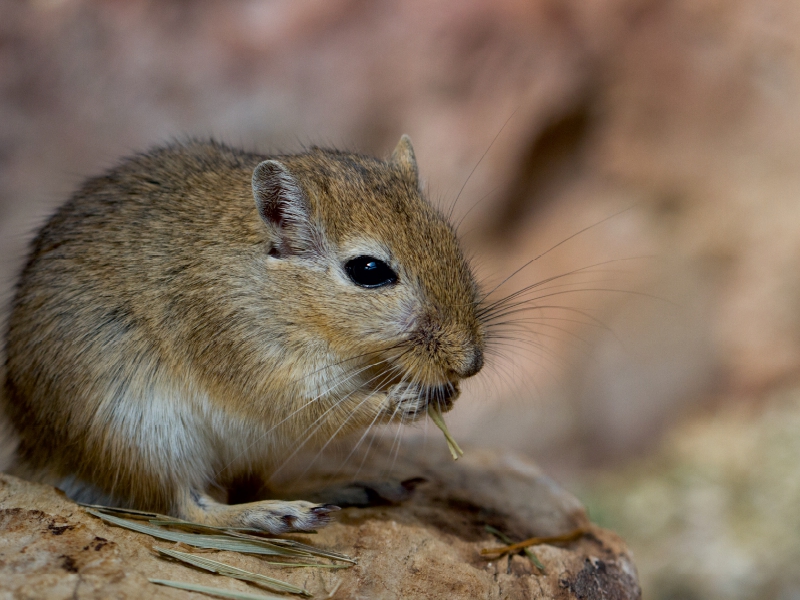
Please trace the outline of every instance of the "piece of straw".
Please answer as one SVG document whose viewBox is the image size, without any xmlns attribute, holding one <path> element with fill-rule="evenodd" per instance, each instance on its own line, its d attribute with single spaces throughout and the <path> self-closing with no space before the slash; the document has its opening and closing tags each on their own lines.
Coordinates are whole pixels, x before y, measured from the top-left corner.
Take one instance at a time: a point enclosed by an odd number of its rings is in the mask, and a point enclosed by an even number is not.
<svg viewBox="0 0 800 600">
<path fill-rule="evenodd" d="M 217 561 L 200 556 L 165 548 L 155 547 L 153 548 L 160 553 L 208 571 L 229 577 L 262 585 L 279 592 L 287 592 L 310 597 L 311 595 L 308 591 L 302 588 L 277 579 L 245 570 Z"/>
<path fill-rule="evenodd" d="M 169 526 L 195 528 L 209 529 L 224 532 L 247 532 L 258 533 L 263 531 L 261 530 L 248 527 L 231 527 L 215 526 L 187 521 L 175 518 L 153 518 L 148 519 L 151 524 L 159 526 Z"/>
<path fill-rule="evenodd" d="M 149 579 L 150 582 L 157 584 L 185 590 L 198 592 L 220 597 L 236 600 L 286 600 L 286 598 L 272 595 L 256 594 L 211 587 L 183 582 L 169 580 L 153 579 Z"/>
<path fill-rule="evenodd" d="M 434 403 L 430 403 L 428 406 L 428 414 L 432 420 L 443 433 L 447 442 L 451 454 L 454 460 L 457 460 L 461 455 L 462 457 L 464 453 L 450 433 L 447 427 L 440 409 L 438 405 Z"/>
<path fill-rule="evenodd" d="M 351 568 L 352 565 L 326 564 L 316 563 L 292 563 L 269 561 L 261 561 L 265 564 L 281 567 L 294 568 L 309 568 L 307 567 L 332 569 L 334 570 Z"/>
<path fill-rule="evenodd" d="M 266 540 L 271 544 L 296 550 L 317 556 L 350 563 L 354 566 L 358 561 L 344 554 L 322 549 L 290 539 L 278 538 L 265 538 L 240 532 L 236 530 L 228 530 L 224 534 L 237 539 L 244 539 L 256 541 L 256 542 Z"/>
<path fill-rule="evenodd" d="M 202 524 L 145 512 L 94 505 L 82 505 L 91 514 L 117 525 L 169 541 L 186 544 L 198 548 L 213 550 L 225 550 L 255 554 L 273 554 L 279 556 L 306 557 L 312 556 L 356 564 L 356 560 L 344 554 L 322 549 L 290 539 L 264 537 L 245 533 L 239 528 L 229 528 Z M 213 535 L 205 535 L 175 532 L 163 529 L 160 525 L 186 527 L 211 531 Z M 155 515 L 161 518 L 149 520 L 153 527 L 132 521 L 117 518 L 107 512 L 129 515 L 136 520 Z M 271 563 L 286 566 L 306 567 L 315 566 L 325 568 L 346 568 L 347 565 L 332 565 L 312 563 Z M 243 547 L 236 544 L 237 540 L 274 550 L 272 552 L 254 551 L 252 546 Z"/>
<path fill-rule="evenodd" d="M 94 509 L 114 514 L 126 515 L 132 518 L 148 520 L 146 519 L 171 519 L 171 517 L 157 513 L 124 508 L 99 505 L 82 503 L 78 503 L 79 506 L 90 509 Z"/>
<path fill-rule="evenodd" d="M 261 535 L 255 535 L 251 533 L 266 533 L 261 530 L 250 528 L 242 528 L 215 526 L 203 524 L 177 519 L 152 519 L 148 521 L 153 525 L 162 526 L 183 527 L 217 532 L 233 538 L 251 540 L 258 543 L 267 542 L 272 545 L 294 549 L 307 552 L 316 556 L 357 564 L 356 560 L 346 555 L 328 550 L 324 550 L 290 539 L 265 537 Z"/>
<path fill-rule="evenodd" d="M 536 555 L 529 547 L 525 547 L 523 550 L 531 561 L 541 572 L 546 574 L 544 566 Z M 513 543 L 509 537 L 499 530 L 489 525 L 485 525 L 485 529 L 500 539 L 504 543 L 508 545 Z"/>
<path fill-rule="evenodd" d="M 180 542 L 195 547 L 230 551 L 251 554 L 280 556 L 305 557 L 311 556 L 316 553 L 309 550 L 279 546 L 268 541 L 245 539 L 223 535 L 205 535 L 176 532 L 119 518 L 90 509 L 86 509 L 90 514 L 116 525 L 122 527 L 160 539 L 175 542 Z"/>
<path fill-rule="evenodd" d="M 481 550 L 481 555 L 487 555 L 494 554 L 501 555 L 509 552 L 513 552 L 533 545 L 548 544 L 572 542 L 587 534 L 588 530 L 584 528 L 578 528 L 567 533 L 555 536 L 539 537 L 535 537 L 513 544 L 497 548 L 486 548 Z"/>
</svg>

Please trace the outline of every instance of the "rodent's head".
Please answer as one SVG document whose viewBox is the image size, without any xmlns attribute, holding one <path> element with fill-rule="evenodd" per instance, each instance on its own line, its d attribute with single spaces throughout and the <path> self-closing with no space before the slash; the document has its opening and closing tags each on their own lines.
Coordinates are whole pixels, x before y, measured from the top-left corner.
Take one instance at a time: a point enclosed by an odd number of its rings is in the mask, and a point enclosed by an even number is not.
<svg viewBox="0 0 800 600">
<path fill-rule="evenodd" d="M 447 411 L 459 393 L 459 381 L 478 372 L 483 365 L 484 332 L 476 313 L 479 291 L 452 227 L 421 193 L 414 152 L 407 136 L 403 136 L 389 161 L 316 148 L 307 153 L 263 161 L 253 172 L 253 190 L 257 207 L 266 229 L 269 276 L 290 291 L 291 301 L 282 317 L 303 323 L 303 334 L 325 341 L 327 365 L 320 370 L 318 388 L 335 396 L 350 393 L 356 381 L 360 391 L 369 392 L 358 406 L 369 420 L 376 415 L 410 417 L 424 414 L 429 402 L 437 402 Z M 296 347 L 321 348 L 308 338 L 298 341 Z"/>
</svg>

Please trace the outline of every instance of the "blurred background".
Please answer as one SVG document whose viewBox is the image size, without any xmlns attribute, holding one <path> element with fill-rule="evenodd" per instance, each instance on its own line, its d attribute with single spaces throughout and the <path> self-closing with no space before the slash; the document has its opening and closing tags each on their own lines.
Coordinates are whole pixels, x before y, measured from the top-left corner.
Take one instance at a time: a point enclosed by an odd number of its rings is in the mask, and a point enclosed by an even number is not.
<svg viewBox="0 0 800 600">
<path fill-rule="evenodd" d="M 800 195 L 800 4 L 789 0 L 469 0 L 432 3 L 421 0 L 342 0 L 312 1 L 0 0 L 0 297 L 6 305 L 28 241 L 45 218 L 84 178 L 112 166 L 120 156 L 186 135 L 207 136 L 260 152 L 293 152 L 315 143 L 387 157 L 403 132 L 411 135 L 427 192 L 454 219 L 486 289 L 502 284 L 492 298 L 539 283 L 526 297 L 539 306 L 506 326 L 487 367 L 467 388 L 448 420 L 461 445 L 510 448 L 531 456 L 586 503 L 594 520 L 623 534 L 633 551 L 647 599 L 800 599 Z M 503 284 L 503 279 L 537 256 L 543 255 Z"/>
</svg>

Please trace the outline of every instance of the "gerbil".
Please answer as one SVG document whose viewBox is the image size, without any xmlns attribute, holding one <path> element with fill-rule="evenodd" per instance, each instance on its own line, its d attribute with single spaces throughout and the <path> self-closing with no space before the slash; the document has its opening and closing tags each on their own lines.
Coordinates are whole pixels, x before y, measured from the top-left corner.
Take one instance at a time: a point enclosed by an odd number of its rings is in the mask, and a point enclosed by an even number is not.
<svg viewBox="0 0 800 600">
<path fill-rule="evenodd" d="M 212 525 L 257 527 L 274 533 L 324 526 L 334 507 L 303 502 L 265 501 L 231 506 L 212 498 L 211 490 L 240 474 L 271 474 L 311 429 L 319 441 L 394 418 L 423 416 L 432 401 L 448 408 L 459 394 L 458 382 L 477 373 L 483 365 L 484 333 L 478 314 L 478 288 L 451 226 L 422 196 L 411 141 L 404 135 L 388 161 L 318 147 L 297 155 L 263 157 L 210 142 L 175 144 L 129 158 L 105 175 L 90 180 L 53 215 L 35 238 L 14 297 L 6 339 L 4 405 L 19 438 L 16 472 L 59 486 L 75 499 L 156 511 Z"/>
</svg>

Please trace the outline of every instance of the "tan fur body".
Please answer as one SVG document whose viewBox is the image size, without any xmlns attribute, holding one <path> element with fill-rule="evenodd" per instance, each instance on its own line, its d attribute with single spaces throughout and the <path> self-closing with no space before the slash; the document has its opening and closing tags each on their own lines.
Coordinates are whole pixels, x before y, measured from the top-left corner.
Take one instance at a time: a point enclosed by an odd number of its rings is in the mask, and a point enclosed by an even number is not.
<svg viewBox="0 0 800 600">
<path fill-rule="evenodd" d="M 318 148 L 299 155 L 267 157 L 237 151 L 215 143 L 176 144 L 128 159 L 104 176 L 89 180 L 46 224 L 35 240 L 12 306 L 6 343 L 5 407 L 19 437 L 18 472 L 59 485 L 77 499 L 108 502 L 222 523 L 255 522 L 204 495 L 242 473 L 270 474 L 308 434 L 320 441 L 399 416 L 422 415 L 428 402 L 440 397 L 447 408 L 456 396 L 458 380 L 476 373 L 482 364 L 483 332 L 475 313 L 478 291 L 451 228 L 421 195 L 411 145 L 403 137 L 390 162 Z M 375 256 L 393 267 L 399 280 L 393 285 L 367 290 L 350 281 L 342 265 L 359 255 Z M 294 502 L 297 515 L 283 505 L 295 530 L 319 526 L 325 519 L 302 521 L 313 505 Z M 256 525 L 275 532 L 282 528 L 256 521 Z"/>
</svg>

